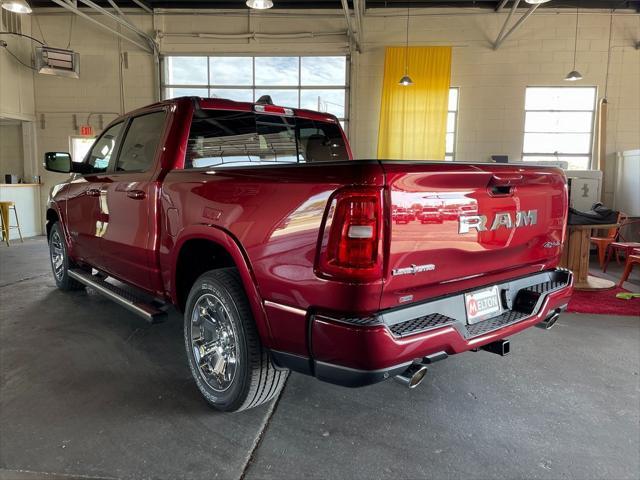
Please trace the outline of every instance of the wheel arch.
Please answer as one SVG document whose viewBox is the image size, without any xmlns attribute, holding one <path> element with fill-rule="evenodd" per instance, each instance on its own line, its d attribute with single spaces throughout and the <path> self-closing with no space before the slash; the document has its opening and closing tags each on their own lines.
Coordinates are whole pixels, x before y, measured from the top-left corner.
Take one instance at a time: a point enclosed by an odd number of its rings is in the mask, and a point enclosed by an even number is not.
<svg viewBox="0 0 640 480">
<path fill-rule="evenodd" d="M 238 271 L 253 314 L 257 329 L 264 346 L 269 347 L 271 343 L 271 333 L 263 303 L 251 265 L 247 255 L 240 243 L 231 233 L 217 227 L 205 225 L 199 225 L 186 228 L 178 236 L 172 250 L 170 277 L 171 279 L 169 292 L 172 302 L 183 312 L 189 292 L 196 279 L 206 271 L 219 268 L 235 267 Z"/>
<path fill-rule="evenodd" d="M 49 206 L 46 212 L 46 229 L 47 239 L 49 239 L 52 227 L 54 223 L 60 221 L 60 216 L 56 208 Z"/>
</svg>

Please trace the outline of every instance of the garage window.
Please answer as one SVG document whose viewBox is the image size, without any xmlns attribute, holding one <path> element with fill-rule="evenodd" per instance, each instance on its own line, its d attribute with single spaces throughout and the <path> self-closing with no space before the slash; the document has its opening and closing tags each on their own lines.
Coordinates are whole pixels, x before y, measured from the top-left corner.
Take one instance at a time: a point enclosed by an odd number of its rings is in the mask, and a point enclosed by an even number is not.
<svg viewBox="0 0 640 480">
<path fill-rule="evenodd" d="M 566 161 L 569 169 L 585 170 L 591 166 L 593 128 L 596 94 L 596 87 L 528 87 L 526 91 L 525 108 L 525 122 L 523 152 L 523 161 L 537 162 L 552 161 Z"/>
<path fill-rule="evenodd" d="M 446 146 L 445 161 L 451 161 L 455 160 L 457 123 L 458 115 L 459 93 L 459 87 L 452 87 L 449 91 L 448 108 L 446 138 Z"/>
<path fill-rule="evenodd" d="M 242 56 L 238 57 L 226 56 L 164 56 L 163 89 L 165 98 L 184 96 L 217 97 L 239 101 L 254 102 L 263 95 L 270 95 L 275 104 L 283 106 L 308 109 L 331 113 L 337 117 L 345 129 L 348 122 L 348 93 L 347 56 Z"/>
</svg>

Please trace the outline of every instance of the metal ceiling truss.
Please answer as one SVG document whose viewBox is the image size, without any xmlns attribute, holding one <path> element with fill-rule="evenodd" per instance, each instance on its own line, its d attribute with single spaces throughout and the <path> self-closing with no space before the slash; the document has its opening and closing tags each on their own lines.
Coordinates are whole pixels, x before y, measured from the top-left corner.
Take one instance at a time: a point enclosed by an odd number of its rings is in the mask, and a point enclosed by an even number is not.
<svg viewBox="0 0 640 480">
<path fill-rule="evenodd" d="M 126 16 L 113 0 L 108 0 L 110 4 L 118 14 L 116 15 L 90 0 L 51 0 L 56 4 L 65 9 L 93 23 L 103 29 L 135 45 L 145 51 L 152 54 L 158 54 L 158 48 L 156 43 L 153 38 L 141 30 L 128 20 Z M 91 9 L 112 20 L 129 31 L 135 34 L 134 38 L 121 32 L 117 29 L 105 24 L 93 16 L 86 13 L 78 8 L 78 1 Z M 145 5 L 140 2 L 140 6 Z"/>
<path fill-rule="evenodd" d="M 520 0 L 515 0 L 496 39 L 493 45 L 493 49 L 497 50 L 504 41 L 513 33 L 522 26 L 527 19 L 534 13 L 541 4 L 542 3 L 532 4 L 530 7 L 513 25 L 508 31 L 507 28 L 520 3 Z M 500 12 L 508 2 L 510 0 L 503 0 L 496 9 L 497 12 Z"/>
<path fill-rule="evenodd" d="M 354 0 L 354 8 L 356 27 L 354 28 L 351 17 L 349 5 L 348 0 L 341 0 L 342 7 L 345 17 L 349 39 L 352 45 L 358 53 L 361 53 L 361 43 L 360 41 L 361 27 L 358 27 L 358 24 L 361 24 L 361 16 L 359 19 L 359 14 L 355 7 L 356 2 Z"/>
</svg>

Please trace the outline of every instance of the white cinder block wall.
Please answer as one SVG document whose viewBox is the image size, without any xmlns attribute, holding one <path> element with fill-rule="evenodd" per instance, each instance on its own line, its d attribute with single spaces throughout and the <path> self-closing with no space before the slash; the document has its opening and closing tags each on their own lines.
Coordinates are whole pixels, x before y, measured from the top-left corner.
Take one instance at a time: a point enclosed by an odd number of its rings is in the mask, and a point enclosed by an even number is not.
<svg viewBox="0 0 640 480">
<path fill-rule="evenodd" d="M 460 87 L 457 160 L 488 161 L 490 154 L 506 154 L 515 159 L 520 158 L 523 140 L 525 87 L 529 85 L 568 85 L 562 79 L 572 66 L 575 16 L 570 10 L 537 12 L 496 51 L 490 47 L 507 15 L 485 10 L 441 10 L 429 9 L 412 12 L 410 45 L 453 45 L 452 85 Z M 153 58 L 130 44 L 77 17 L 71 30 L 70 47 L 81 54 L 81 78 L 77 80 L 35 75 L 36 112 L 38 120 L 38 156 L 49 150 L 68 150 L 69 135 L 76 135 L 72 115 L 76 114 L 78 123 L 89 121 L 98 130 L 100 114 L 105 126 L 117 113 L 153 102 L 157 92 Z M 232 34 L 255 32 L 264 33 L 345 32 L 344 18 L 339 11 L 249 13 L 243 10 L 232 12 L 206 12 L 195 14 L 156 14 L 154 18 L 136 13 L 130 17 L 146 32 L 158 31 L 161 53 L 316 54 L 349 53 L 348 41 L 343 34 L 300 39 L 264 39 L 258 40 L 198 38 L 199 33 Z M 355 154 L 362 158 L 376 156 L 384 51 L 386 45 L 403 45 L 405 36 L 406 10 L 370 10 L 364 21 L 363 53 L 352 52 L 350 122 L 350 137 Z M 613 43 L 608 90 L 609 116 L 607 132 L 607 151 L 610 157 L 614 152 L 640 147 L 640 51 L 633 47 L 634 41 L 640 40 L 640 15 L 621 12 L 613 17 Z M 577 68 L 585 77 L 578 85 L 596 85 L 600 97 L 604 95 L 610 17 L 606 12 L 589 11 L 580 15 Z M 71 16 L 58 10 L 41 10 L 38 14 L 42 31 L 50 45 L 65 47 L 69 40 Z M 48 186 L 61 176 L 42 172 Z M 118 68 L 124 51 L 128 57 L 128 65 Z"/>
<path fill-rule="evenodd" d="M 525 87 L 540 85 L 596 85 L 600 96 L 604 96 L 609 26 L 609 15 L 580 14 L 577 67 L 585 79 L 574 84 L 562 80 L 572 68 L 575 25 L 575 13 L 564 11 L 560 14 L 537 12 L 495 52 L 491 47 L 504 21 L 505 15 L 485 11 L 450 15 L 423 10 L 411 15 L 410 44 L 415 45 L 453 45 L 451 85 L 460 87 L 459 115 L 456 159 L 466 161 L 488 161 L 491 154 L 507 154 L 512 159 L 519 159 L 522 153 Z M 610 114 L 607 150 L 611 152 L 633 148 L 640 144 L 640 51 L 633 47 L 632 38 L 640 38 L 640 15 L 614 17 L 614 33 L 608 92 Z M 358 155 L 373 156 L 376 150 L 384 51 L 386 45 L 401 45 L 404 40 L 406 16 L 379 18 L 385 12 L 377 11 L 367 18 L 365 52 L 357 57 L 358 81 L 353 102 L 356 113 L 354 139 Z"/>
<path fill-rule="evenodd" d="M 16 119 L 29 121 L 34 119 L 34 98 L 33 71 L 19 64 L 17 60 L 1 49 L 0 54 L 0 118 Z M 30 62 L 32 42 L 25 38 L 12 35 L 1 35 L 0 39 L 7 42 L 7 50 L 11 52 L 26 63 Z M 31 35 L 31 16 L 20 16 L 22 34 Z M 0 27 L 4 28 L 0 21 Z"/>
</svg>

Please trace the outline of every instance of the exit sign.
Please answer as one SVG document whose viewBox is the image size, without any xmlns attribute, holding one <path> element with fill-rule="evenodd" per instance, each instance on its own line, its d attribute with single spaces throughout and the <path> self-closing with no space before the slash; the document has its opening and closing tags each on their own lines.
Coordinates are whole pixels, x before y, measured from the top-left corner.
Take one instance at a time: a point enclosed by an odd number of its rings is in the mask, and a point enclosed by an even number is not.
<svg viewBox="0 0 640 480">
<path fill-rule="evenodd" d="M 91 125 L 81 125 L 80 128 L 80 135 L 82 136 L 91 137 L 94 135 L 93 128 Z"/>
</svg>

